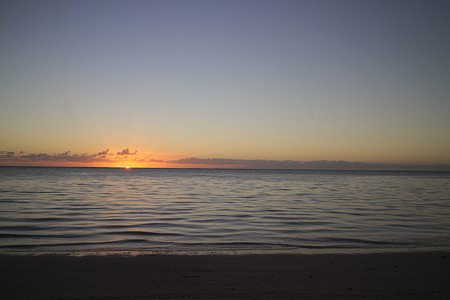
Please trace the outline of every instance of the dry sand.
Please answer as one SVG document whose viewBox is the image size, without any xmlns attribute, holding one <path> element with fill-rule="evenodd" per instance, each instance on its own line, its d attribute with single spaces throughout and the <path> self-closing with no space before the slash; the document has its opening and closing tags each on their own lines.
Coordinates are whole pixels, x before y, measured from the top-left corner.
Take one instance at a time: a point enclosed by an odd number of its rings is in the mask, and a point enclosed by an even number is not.
<svg viewBox="0 0 450 300">
<path fill-rule="evenodd" d="M 329 254 L 311 255 L 216 255 L 193 256 L 160 255 L 131 257 L 111 256 L 92 256 L 80 257 L 58 256 L 0 256 L 0 299 L 134 299 L 191 298 L 212 299 L 219 298 L 250 299 L 281 299 L 285 298 L 296 299 L 450 299 L 450 254 L 442 252 L 432 253 L 391 253 L 383 254 L 333 255 Z"/>
</svg>

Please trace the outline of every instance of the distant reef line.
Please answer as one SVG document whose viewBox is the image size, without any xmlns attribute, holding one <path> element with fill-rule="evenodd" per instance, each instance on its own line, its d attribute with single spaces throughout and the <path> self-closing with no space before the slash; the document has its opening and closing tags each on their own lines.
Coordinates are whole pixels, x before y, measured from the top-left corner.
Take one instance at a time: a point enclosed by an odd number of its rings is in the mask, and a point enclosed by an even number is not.
<svg viewBox="0 0 450 300">
<path fill-rule="evenodd" d="M 308 161 L 286 160 L 250 159 L 210 158 L 187 157 L 173 160 L 161 159 L 156 159 L 153 157 L 141 157 L 137 155 L 137 151 L 126 148 L 118 152 L 114 152 L 107 149 L 99 152 L 78 154 L 67 151 L 60 153 L 31 153 L 0 150 L 0 166 L 48 166 L 95 167 L 95 164 L 101 163 L 103 166 L 112 165 L 122 162 L 133 162 L 144 168 L 150 168 L 156 165 L 160 168 L 210 168 L 233 169 L 277 169 L 300 170 L 359 170 L 412 171 L 437 171 L 450 172 L 450 164 L 421 164 L 399 163 L 377 163 L 354 161 L 332 160 L 320 160 Z"/>
<path fill-rule="evenodd" d="M 182 165 L 192 165 L 202 167 L 212 167 L 258 169 L 281 169 L 304 170 L 361 170 L 412 171 L 441 171 L 450 172 L 450 164 L 406 164 L 384 163 L 352 162 L 348 161 L 336 160 L 337 161 L 329 160 L 301 161 L 289 160 L 266 160 L 260 159 L 256 160 L 236 159 L 210 158 L 193 158 L 186 158 L 170 161 L 171 164 Z"/>
</svg>

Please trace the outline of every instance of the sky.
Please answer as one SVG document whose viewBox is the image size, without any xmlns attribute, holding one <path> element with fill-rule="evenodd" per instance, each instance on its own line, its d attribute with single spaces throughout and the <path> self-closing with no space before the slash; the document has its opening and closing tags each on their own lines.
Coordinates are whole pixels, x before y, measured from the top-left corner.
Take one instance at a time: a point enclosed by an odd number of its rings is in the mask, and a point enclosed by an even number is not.
<svg viewBox="0 0 450 300">
<path fill-rule="evenodd" d="M 239 163 L 273 161 L 307 162 L 316 160 L 408 164 L 450 164 L 450 1 L 387 1 L 344 0 L 208 1 L 132 1 L 8 1 L 0 0 L 0 165 L 54 165 L 160 167 L 199 166 L 220 167 L 226 161 Z"/>
</svg>

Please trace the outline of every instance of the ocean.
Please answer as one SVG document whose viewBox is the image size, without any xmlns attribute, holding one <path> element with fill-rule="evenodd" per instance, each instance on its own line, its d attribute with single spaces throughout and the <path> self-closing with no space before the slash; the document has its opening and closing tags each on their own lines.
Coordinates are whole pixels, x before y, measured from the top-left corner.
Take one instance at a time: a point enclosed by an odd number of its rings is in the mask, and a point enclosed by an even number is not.
<svg viewBox="0 0 450 300">
<path fill-rule="evenodd" d="M 16 167 L 0 167 L 0 254 L 44 254 L 51 253 L 77 255 L 133 254 L 290 253 L 412 251 L 450 249 L 450 172 L 336 171 L 258 170 L 182 169 L 52 168 Z"/>
</svg>

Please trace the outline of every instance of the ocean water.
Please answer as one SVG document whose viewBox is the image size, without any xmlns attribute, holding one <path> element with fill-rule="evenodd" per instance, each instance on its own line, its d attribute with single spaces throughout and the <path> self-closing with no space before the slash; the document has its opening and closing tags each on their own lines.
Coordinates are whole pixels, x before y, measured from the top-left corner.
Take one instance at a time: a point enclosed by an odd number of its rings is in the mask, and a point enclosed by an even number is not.
<svg viewBox="0 0 450 300">
<path fill-rule="evenodd" d="M 411 251 L 426 249 L 450 249 L 450 173 L 412 172 L 243 170 L 155 169 L 50 168 L 0 167 L 0 253 L 37 254 L 48 253 L 87 254 L 200 253 L 306 252 Z"/>
</svg>

